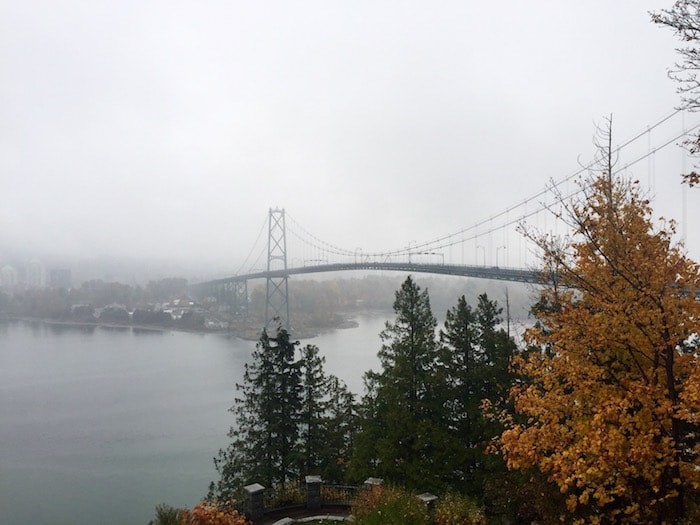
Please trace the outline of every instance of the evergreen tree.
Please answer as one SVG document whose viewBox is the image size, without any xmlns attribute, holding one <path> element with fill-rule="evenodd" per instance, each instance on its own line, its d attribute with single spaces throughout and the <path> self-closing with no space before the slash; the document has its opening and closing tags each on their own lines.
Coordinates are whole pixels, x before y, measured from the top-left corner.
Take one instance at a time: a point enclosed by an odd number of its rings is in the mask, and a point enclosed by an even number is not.
<svg viewBox="0 0 700 525">
<path fill-rule="evenodd" d="M 305 474 L 317 474 L 321 462 L 320 458 L 325 439 L 324 432 L 324 421 L 326 413 L 326 394 L 328 387 L 328 379 L 323 368 L 325 358 L 319 355 L 319 348 L 313 345 L 307 345 L 301 349 L 301 362 L 303 384 L 302 391 L 302 408 L 300 416 L 301 457 L 300 471 Z"/>
<path fill-rule="evenodd" d="M 500 433 L 501 429 L 483 415 L 481 406 L 484 400 L 497 404 L 506 398 L 511 382 L 508 366 L 509 360 L 515 349 L 515 342 L 499 327 L 501 310 L 495 301 L 489 300 L 486 294 L 481 294 L 475 309 L 468 305 L 464 296 L 460 297 L 456 306 L 447 312 L 444 329 L 440 331 L 441 350 L 440 361 L 446 385 L 447 428 L 450 435 L 449 447 L 452 469 L 449 481 L 453 487 L 477 497 L 482 497 L 485 476 L 488 472 L 503 470 L 503 465 L 493 458 L 487 458 L 484 453 L 489 441 Z"/>
<path fill-rule="evenodd" d="M 378 396 L 378 387 L 380 374 L 369 370 L 363 377 L 364 387 L 364 393 L 357 407 L 357 426 L 352 455 L 348 471 L 348 478 L 353 482 L 360 482 L 370 476 L 376 474 L 378 465 L 377 452 L 377 444 L 384 433 L 380 420 L 380 400 Z"/>
<path fill-rule="evenodd" d="M 388 322 L 380 335 L 383 345 L 378 355 L 383 369 L 379 374 L 368 373 L 367 383 L 376 383 L 375 395 L 366 400 L 372 408 L 365 408 L 363 431 L 368 432 L 374 438 L 372 442 L 363 441 L 363 446 L 370 448 L 358 452 L 357 461 L 367 464 L 376 462 L 377 469 L 382 476 L 410 487 L 430 488 L 441 486 L 441 475 L 437 470 L 435 457 L 445 448 L 446 435 L 443 430 L 444 410 L 441 397 L 437 392 L 435 377 L 438 349 L 435 334 L 437 322 L 431 311 L 428 292 L 422 291 L 409 276 L 396 293 L 394 305 L 396 320 L 392 323 Z"/>
<path fill-rule="evenodd" d="M 460 489 L 473 494 L 477 490 L 471 485 L 481 455 L 476 447 L 475 436 L 480 414 L 480 402 L 479 367 L 483 361 L 482 351 L 479 344 L 479 336 L 476 313 L 461 295 L 456 306 L 447 312 L 444 327 L 440 332 L 440 364 L 446 378 L 445 402 L 448 431 L 452 438 L 449 443 L 449 448 L 453 469 L 452 483 Z"/>
<path fill-rule="evenodd" d="M 270 338 L 264 330 L 252 356 L 252 364 L 246 364 L 242 384 L 235 385 L 240 394 L 231 410 L 237 420 L 229 432 L 232 442 L 226 450 L 221 450 L 214 460 L 215 466 L 221 477 L 219 481 L 210 485 L 209 497 L 225 501 L 231 499 L 239 487 L 249 483 L 258 482 L 271 486 L 284 483 L 291 479 L 298 477 L 296 456 L 299 438 L 299 417 L 302 406 L 302 385 L 300 363 L 295 360 L 295 346 L 299 343 L 290 341 L 289 333 L 279 327 L 275 338 Z"/>
<path fill-rule="evenodd" d="M 503 320 L 501 316 L 503 310 L 496 301 L 491 301 L 486 294 L 481 294 L 478 298 L 476 313 L 480 344 L 483 358 L 482 399 L 487 399 L 493 402 L 497 402 L 507 397 L 510 386 L 513 378 L 509 371 L 510 361 L 516 351 L 516 345 L 513 339 L 508 335 L 504 329 L 499 327 Z"/>
<path fill-rule="evenodd" d="M 306 474 L 321 474 L 324 480 L 339 481 L 344 479 L 348 456 L 352 449 L 355 413 L 354 398 L 342 382 L 332 375 L 326 375 L 323 366 L 325 361 L 316 346 L 308 345 L 301 349 L 297 359 L 295 350 L 299 343 L 291 341 L 287 332 L 279 327 L 276 338 L 271 338 L 264 332 L 252 355 L 252 363 L 246 364 L 242 384 L 237 385 L 239 396 L 231 410 L 235 414 L 236 422 L 229 432 L 232 443 L 213 460 L 221 480 L 210 485 L 209 499 L 231 500 L 239 488 L 249 483 L 258 482 L 268 486 L 280 485 Z"/>
<path fill-rule="evenodd" d="M 321 450 L 324 441 L 323 430 L 323 420 L 326 412 L 325 397 L 328 383 L 328 379 L 323 369 L 323 365 L 326 361 L 325 357 L 319 355 L 318 347 L 313 345 L 307 345 L 301 349 L 302 387 L 302 406 L 300 415 L 301 459 L 301 472 L 307 474 L 316 474 L 319 467 Z"/>
<path fill-rule="evenodd" d="M 348 458 L 352 448 L 355 413 L 354 398 L 343 382 L 333 375 L 327 375 L 324 369 L 325 358 L 319 354 L 319 349 L 313 345 L 308 345 L 302 348 L 300 362 L 302 370 L 302 409 L 300 415 L 300 474 L 320 474 L 324 481 L 344 481 Z"/>
<path fill-rule="evenodd" d="M 347 388 L 345 384 L 336 377 L 331 375 L 328 380 L 327 387 L 328 400 L 326 404 L 326 415 L 322 422 L 323 436 L 323 442 L 320 465 L 320 472 L 324 480 L 338 482 L 346 480 L 349 461 L 353 450 L 357 416 L 354 396 Z"/>
</svg>

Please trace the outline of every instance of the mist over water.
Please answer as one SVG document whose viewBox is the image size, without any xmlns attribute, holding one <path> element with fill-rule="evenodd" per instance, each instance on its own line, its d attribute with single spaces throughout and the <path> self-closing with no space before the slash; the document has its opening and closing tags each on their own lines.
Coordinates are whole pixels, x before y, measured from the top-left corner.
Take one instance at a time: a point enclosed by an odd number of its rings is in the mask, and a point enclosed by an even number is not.
<svg viewBox="0 0 700 525">
<path fill-rule="evenodd" d="M 241 381 L 244 365 L 256 343 L 217 335 L 104 328 L 81 328 L 36 323 L 0 322 L 0 510 L 0 522 L 16 525 L 46 523 L 60 525 L 148 523 L 158 503 L 192 507 L 206 492 L 209 483 L 215 476 L 212 459 L 220 447 L 225 447 L 232 416 L 227 410 L 233 403 L 236 383 Z M 362 393 L 362 374 L 377 363 L 376 354 L 384 318 L 360 315 L 358 328 L 336 331 L 302 342 L 316 344 L 327 359 L 327 370 L 343 379 L 354 392 Z"/>
<path fill-rule="evenodd" d="M 226 432 L 230 422 L 226 410 L 233 403 L 234 387 L 253 344 L 242 340 L 175 332 L 151 332 L 97 328 L 90 330 L 14 322 L 0 328 L 0 442 L 4 443 L 0 453 L 0 523 L 93 523 L 147 523 L 157 503 L 165 501 L 174 505 L 192 505 L 204 494 L 214 473 L 211 460 L 218 448 L 226 444 Z"/>
<path fill-rule="evenodd" d="M 377 353 L 381 347 L 379 334 L 384 328 L 386 320 L 394 317 L 391 312 L 371 314 L 360 315 L 355 318 L 359 325 L 357 328 L 342 330 L 335 330 L 311 339 L 302 340 L 301 344 L 312 344 L 318 346 L 322 354 L 326 359 L 326 371 L 342 379 L 353 393 L 360 396 L 363 392 L 363 374 L 372 368 L 376 371 L 379 365 Z"/>
</svg>

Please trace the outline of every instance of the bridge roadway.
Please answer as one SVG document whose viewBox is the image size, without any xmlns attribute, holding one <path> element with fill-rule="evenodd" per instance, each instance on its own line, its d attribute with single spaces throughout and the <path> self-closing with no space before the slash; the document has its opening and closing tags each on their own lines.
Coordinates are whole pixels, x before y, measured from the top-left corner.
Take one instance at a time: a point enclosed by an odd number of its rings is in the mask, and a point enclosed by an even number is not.
<svg viewBox="0 0 700 525">
<path fill-rule="evenodd" d="M 359 262 L 324 264 L 250 273 L 190 285 L 194 287 L 213 286 L 264 278 L 280 278 L 286 276 L 305 274 L 360 270 L 377 270 L 398 271 L 408 273 L 427 273 L 443 275 L 449 275 L 527 283 L 542 283 L 541 274 L 537 271 L 514 268 L 441 264 L 430 264 L 406 262 L 392 262 L 365 261 Z"/>
</svg>

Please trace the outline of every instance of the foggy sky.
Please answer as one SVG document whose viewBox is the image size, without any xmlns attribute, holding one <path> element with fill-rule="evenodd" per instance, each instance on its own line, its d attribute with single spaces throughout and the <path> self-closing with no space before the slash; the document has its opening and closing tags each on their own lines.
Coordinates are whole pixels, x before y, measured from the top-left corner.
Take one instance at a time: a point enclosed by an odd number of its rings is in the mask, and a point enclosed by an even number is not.
<svg viewBox="0 0 700 525">
<path fill-rule="evenodd" d="M 352 250 L 381 251 L 459 230 L 543 188 L 549 179 L 569 174 L 592 156 L 594 124 L 612 112 L 620 142 L 680 105 L 675 84 L 666 77 L 679 43 L 672 33 L 650 23 L 648 11 L 671 7 L 672 1 L 574 1 L 428 2 L 390 1 L 316 2 L 0 1 L 0 266 L 10 254 L 35 257 L 177 260 L 218 271 L 237 268 L 249 250 L 269 207 L 283 207 L 316 236 Z M 679 216 L 681 156 L 677 150 L 668 162 L 656 161 L 654 180 L 661 213 Z M 692 256 L 700 257 L 700 231 L 688 220 L 688 246 Z M 699 190 L 689 190 L 687 203 L 691 220 L 700 206 Z M 633 168 L 642 181 L 652 180 L 645 164 Z"/>
</svg>

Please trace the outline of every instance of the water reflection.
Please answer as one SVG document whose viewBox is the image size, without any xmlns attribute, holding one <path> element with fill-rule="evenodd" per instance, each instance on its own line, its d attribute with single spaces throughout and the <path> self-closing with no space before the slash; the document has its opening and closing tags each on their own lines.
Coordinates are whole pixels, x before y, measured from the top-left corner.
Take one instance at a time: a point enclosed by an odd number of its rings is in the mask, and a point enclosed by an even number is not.
<svg viewBox="0 0 700 525">
<path fill-rule="evenodd" d="M 96 325 L 89 324 L 47 323 L 43 323 L 44 334 L 47 332 L 54 335 L 59 335 L 75 333 L 90 335 L 94 333 L 96 329 Z"/>
<path fill-rule="evenodd" d="M 102 325 L 100 325 L 100 329 L 103 331 L 107 332 L 126 333 L 131 331 L 131 327 L 125 326 Z"/>
<path fill-rule="evenodd" d="M 132 333 L 137 336 L 142 335 L 155 335 L 162 336 L 166 331 L 156 328 L 132 327 Z"/>
</svg>

